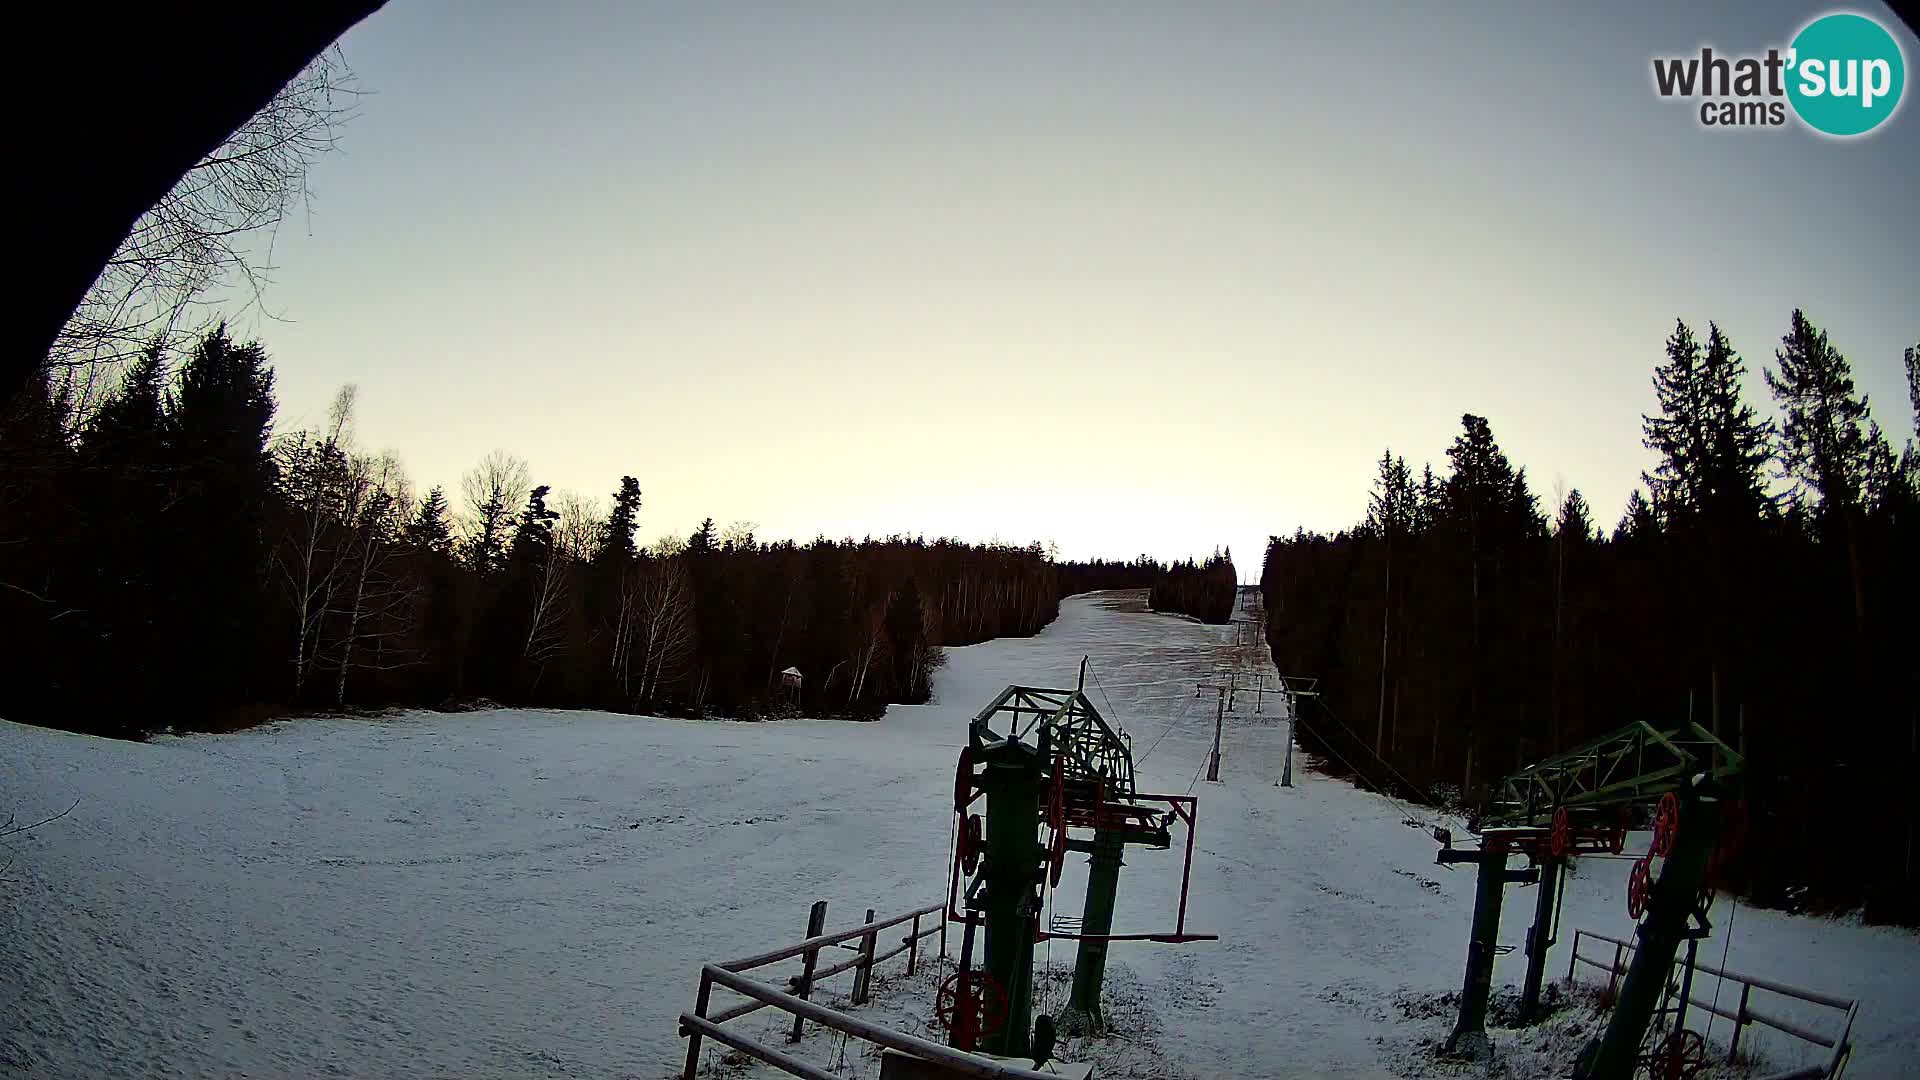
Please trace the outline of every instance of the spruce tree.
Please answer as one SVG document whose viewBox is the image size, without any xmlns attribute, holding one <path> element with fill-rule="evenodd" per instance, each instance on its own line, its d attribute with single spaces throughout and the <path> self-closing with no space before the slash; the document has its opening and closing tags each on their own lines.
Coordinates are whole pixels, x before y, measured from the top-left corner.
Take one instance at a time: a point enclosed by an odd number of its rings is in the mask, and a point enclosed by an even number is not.
<svg viewBox="0 0 1920 1080">
<path fill-rule="evenodd" d="M 1612 538 L 1614 542 L 1650 540 L 1658 533 L 1658 521 L 1655 511 L 1643 491 L 1636 488 L 1629 495 L 1625 509 L 1615 528 Z"/>
<path fill-rule="evenodd" d="M 404 527 L 403 542 L 416 549 L 438 557 L 452 557 L 454 542 L 448 501 L 442 487 L 436 485 L 421 499 L 414 515 Z"/>
<path fill-rule="evenodd" d="M 1852 590 L 1856 633 L 1863 641 L 1867 632 L 1867 587 L 1862 515 L 1872 472 L 1875 441 L 1869 429 L 1868 401 L 1865 395 L 1856 396 L 1849 362 L 1797 308 L 1776 354 L 1778 368 L 1764 371 L 1766 381 L 1783 412 L 1781 458 L 1801 506 L 1813 505 L 1812 519 L 1843 543 Z"/>
<path fill-rule="evenodd" d="M 166 357 L 158 347 L 147 349 L 125 374 L 120 383 L 88 421 L 83 436 L 86 449 L 97 465 L 110 468 L 138 465 L 149 471 L 159 466 L 167 377 Z"/>
<path fill-rule="evenodd" d="M 1814 495 L 1829 516 L 1844 517 L 1858 507 L 1866 473 L 1870 443 L 1867 430 L 1869 402 L 1865 396 L 1856 396 L 1850 365 L 1824 332 L 1810 323 L 1798 308 L 1776 354 L 1778 368 L 1764 371 L 1766 381 L 1783 413 L 1781 459 L 1802 501 L 1811 502 Z"/>
<path fill-rule="evenodd" d="M 619 489 L 614 495 L 612 509 L 602 529 L 596 561 L 609 560 L 617 561 L 630 560 L 636 555 L 635 535 L 638 527 L 638 516 L 641 505 L 641 492 L 637 479 L 630 475 L 621 477 Z"/>
<path fill-rule="evenodd" d="M 1676 320 L 1675 331 L 1666 339 L 1666 362 L 1655 369 L 1654 384 L 1661 416 L 1642 416 L 1645 445 L 1660 455 L 1661 461 L 1652 474 L 1641 474 L 1655 505 L 1696 506 L 1699 464 L 1706 454 L 1703 421 L 1705 410 L 1701 400 L 1703 383 L 1701 349 L 1691 330 L 1683 320 Z"/>
<path fill-rule="evenodd" d="M 545 498 L 551 491 L 550 485 L 538 485 L 529 493 L 526 505 L 518 520 L 509 553 L 510 561 L 523 566 L 541 561 L 553 544 L 553 522 L 559 518 L 559 513 L 547 507 Z"/>
<path fill-rule="evenodd" d="M 273 466 L 266 448 L 274 409 L 273 372 L 259 343 L 234 343 L 222 326 L 200 340 L 181 368 L 174 390 L 166 397 L 166 457 L 177 472 L 178 495 L 153 525 L 163 552 L 157 595 L 165 664 L 155 666 L 174 680 L 182 706 L 197 711 L 263 696 L 266 690 L 251 683 L 267 636 L 259 632 L 267 617 L 266 515 L 273 495 Z"/>
<path fill-rule="evenodd" d="M 716 526 L 712 518 L 707 516 L 696 531 L 688 537 L 687 550 L 690 554 L 703 555 L 717 550 Z"/>
</svg>

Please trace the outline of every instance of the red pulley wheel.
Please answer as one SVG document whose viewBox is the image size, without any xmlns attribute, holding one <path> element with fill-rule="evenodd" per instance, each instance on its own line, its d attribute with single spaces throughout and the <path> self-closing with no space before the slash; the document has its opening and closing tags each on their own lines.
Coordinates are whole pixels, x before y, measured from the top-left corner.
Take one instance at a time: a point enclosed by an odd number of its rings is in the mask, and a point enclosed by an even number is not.
<svg viewBox="0 0 1920 1080">
<path fill-rule="evenodd" d="M 982 830 L 982 820 L 979 815 L 969 815 L 960 831 L 958 846 L 958 854 L 963 873 L 970 876 L 977 867 L 983 849 Z"/>
<path fill-rule="evenodd" d="M 1556 809 L 1553 815 L 1550 836 L 1550 853 L 1556 857 L 1564 857 L 1569 853 L 1571 846 L 1571 832 L 1570 819 L 1567 808 L 1563 806 Z"/>
<path fill-rule="evenodd" d="M 1684 1029 L 1670 1033 L 1655 1049 L 1642 1059 L 1652 1080 L 1692 1080 L 1705 1070 L 1707 1063 L 1705 1041 L 1700 1033 Z"/>
<path fill-rule="evenodd" d="M 1662 796 L 1657 805 L 1653 830 L 1652 853 L 1663 858 L 1671 855 L 1677 838 L 1680 811 L 1679 800 L 1672 791 Z"/>
<path fill-rule="evenodd" d="M 1643 857 L 1635 862 L 1630 873 L 1628 884 L 1627 905 L 1630 916 L 1637 921 L 1641 918 L 1646 909 L 1650 887 L 1650 858 Z"/>
<path fill-rule="evenodd" d="M 943 1028 L 958 1035 L 959 1049 L 971 1050 L 976 1039 L 997 1032 L 1005 1025 L 1008 1009 L 1008 1001 L 1004 990 L 997 981 L 984 971 L 973 969 L 956 972 L 941 984 L 936 999 L 936 1017 Z"/>
<path fill-rule="evenodd" d="M 967 746 L 960 749 L 956 775 L 954 799 L 956 813 L 964 814 L 973 794 L 974 782 L 972 755 L 972 746 Z"/>
</svg>

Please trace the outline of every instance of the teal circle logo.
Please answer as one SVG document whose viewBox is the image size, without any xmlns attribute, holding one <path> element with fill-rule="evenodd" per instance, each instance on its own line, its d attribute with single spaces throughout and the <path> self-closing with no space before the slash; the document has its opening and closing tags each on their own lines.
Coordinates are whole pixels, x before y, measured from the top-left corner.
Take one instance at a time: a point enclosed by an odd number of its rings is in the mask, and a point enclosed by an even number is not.
<svg viewBox="0 0 1920 1080">
<path fill-rule="evenodd" d="M 1787 95 L 1797 115 L 1812 128 L 1827 135 L 1845 137 L 1865 134 L 1885 122 L 1897 109 L 1904 91 L 1905 62 L 1899 43 L 1876 21 L 1857 14 L 1836 12 L 1812 21 L 1795 36 L 1789 53 Z"/>
</svg>

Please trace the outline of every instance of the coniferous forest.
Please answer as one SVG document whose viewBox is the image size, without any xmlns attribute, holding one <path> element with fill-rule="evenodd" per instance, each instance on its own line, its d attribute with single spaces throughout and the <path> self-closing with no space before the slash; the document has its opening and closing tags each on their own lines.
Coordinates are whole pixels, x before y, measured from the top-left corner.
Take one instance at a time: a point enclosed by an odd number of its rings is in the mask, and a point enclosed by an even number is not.
<svg viewBox="0 0 1920 1080">
<path fill-rule="evenodd" d="M 1771 401 L 1746 400 L 1747 364 L 1719 328 L 1677 324 L 1653 373 L 1658 409 L 1643 419 L 1644 443 L 1658 461 L 1609 528 L 1577 488 L 1544 507 L 1525 471 L 1502 452 L 1488 419 L 1468 414 L 1441 464 L 1413 466 L 1392 450 L 1382 454 L 1364 522 L 1332 535 L 1301 532 L 1271 539 L 1261 576 L 1273 655 L 1283 673 L 1320 677 L 1321 703 L 1303 707 L 1300 741 L 1372 785 L 1404 795 L 1475 806 L 1500 775 L 1638 720 L 1665 730 L 1692 718 L 1747 755 L 1751 837 L 1731 881 L 1761 902 L 1789 907 L 1862 908 L 1870 920 L 1920 921 L 1912 782 L 1920 763 L 1920 449 L 1895 451 L 1854 386 L 1849 361 L 1797 310 L 1762 373 Z M 1904 354 L 1911 406 L 1920 425 L 1920 345 Z"/>
<path fill-rule="evenodd" d="M 273 372 L 265 349 L 216 330 L 178 357 L 153 348 L 132 365 L 105 399 L 83 408 L 45 376 L 14 397 L 0 419 L 0 625 L 12 647 L 0 653 L 0 716 L 116 736 L 239 726 L 292 710 L 497 702 L 698 716 L 877 716 L 888 702 L 925 702 L 943 647 L 1036 633 L 1056 616 L 1060 596 L 1095 588 L 1151 588 L 1170 571 L 1145 555 L 1132 563 L 1056 563 L 1045 549 L 910 538 L 763 542 L 745 522 L 640 544 L 645 494 L 636 476 L 620 477 L 600 499 L 557 493 L 508 452 L 492 453 L 463 476 L 458 490 L 415 491 L 393 455 L 360 451 L 353 437 L 354 391 L 342 390 L 322 430 L 275 432 Z"/>
<path fill-rule="evenodd" d="M 1060 597 L 1091 591 L 1122 589 L 1150 589 L 1166 575 L 1168 566 L 1144 554 L 1130 561 L 1113 561 L 1098 558 L 1082 562 L 1065 562 L 1055 565 Z"/>
<path fill-rule="evenodd" d="M 1172 564 L 1161 578 L 1153 583 L 1149 598 L 1152 610 L 1189 615 L 1205 623 L 1224 624 L 1231 620 L 1238 594 L 1238 577 L 1229 553 L 1216 552 L 1202 563 L 1190 559 Z"/>
<path fill-rule="evenodd" d="M 500 702 L 699 716 L 877 715 L 887 702 L 926 701 L 943 646 L 1037 632 L 1057 614 L 1059 597 L 1095 588 L 1149 588 L 1152 607 L 1217 623 L 1232 617 L 1236 577 L 1231 560 L 1056 563 L 1044 549 L 909 538 L 762 542 L 745 523 L 640 544 L 645 506 L 640 480 L 621 476 L 597 499 L 556 493 L 505 451 L 480 461 L 453 490 L 414 491 L 393 456 L 360 451 L 352 436 L 353 392 L 344 390 L 322 430 L 275 432 L 272 366 L 264 349 L 214 331 L 181 355 L 150 350 L 105 398 L 82 407 L 44 378 L 13 398 L 0 425 L 0 622 L 12 647 L 0 655 L 0 714 L 108 735 L 236 726 L 290 710 Z M 1764 903 L 1864 907 L 1871 918 L 1915 921 L 1915 811 L 1902 790 L 1918 761 L 1920 450 L 1891 446 L 1828 337 L 1797 311 L 1762 374 L 1770 401 L 1746 401 L 1747 364 L 1720 330 L 1677 324 L 1653 373 L 1658 406 L 1642 427 L 1657 463 L 1609 529 L 1577 488 L 1546 506 L 1482 417 L 1469 414 L 1438 467 L 1383 453 L 1365 520 L 1344 532 L 1272 538 L 1262 572 L 1269 641 L 1282 671 L 1319 677 L 1324 697 L 1303 716 L 1301 740 L 1369 783 L 1423 798 L 1474 804 L 1500 774 L 1638 719 L 1666 728 L 1692 717 L 1749 755 L 1754 842 L 1734 873 Z M 1912 407 L 1920 418 L 1920 345 L 1905 355 Z"/>
<path fill-rule="evenodd" d="M 699 715 L 877 715 L 886 702 L 926 701 L 941 647 L 1036 632 L 1057 614 L 1056 570 L 1042 549 L 903 538 L 764 543 L 745 525 L 701 528 L 643 549 L 636 540 L 646 509 L 639 480 L 621 476 L 601 500 L 558 495 L 508 453 L 492 454 L 464 477 L 459 491 L 412 491 L 397 459 L 358 451 L 352 440 L 353 392 L 343 391 L 324 430 L 273 433 L 273 372 L 264 349 L 216 331 L 181 358 L 150 350 L 105 399 L 83 413 L 45 379 L 13 398 L 0 429 L 0 619 L 9 648 L 0 654 L 0 715 L 113 735 L 240 725 L 279 710 L 489 701 Z"/>
</svg>

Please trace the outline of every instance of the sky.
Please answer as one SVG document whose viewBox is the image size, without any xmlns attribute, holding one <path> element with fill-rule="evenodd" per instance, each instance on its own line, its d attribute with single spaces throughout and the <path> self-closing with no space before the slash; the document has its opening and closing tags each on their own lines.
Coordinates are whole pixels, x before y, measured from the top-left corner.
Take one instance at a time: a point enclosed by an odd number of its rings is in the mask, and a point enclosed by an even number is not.
<svg viewBox="0 0 1920 1080">
<path fill-rule="evenodd" d="M 1870 137 L 1839 142 L 1803 128 L 1707 130 L 1691 105 L 1654 94 L 1650 58 L 1783 47 L 1824 5 L 707 3 L 533 5 L 393 0 L 341 41 L 363 91 L 359 114 L 309 176 L 312 203 L 276 237 L 269 311 L 239 320 L 275 357 L 282 431 L 319 426 L 339 385 L 357 384 L 360 444 L 398 451 L 418 488 L 447 485 L 497 447 L 528 459 L 536 482 L 605 498 L 628 473 L 643 487 L 642 539 L 749 519 L 764 539 L 904 533 L 1057 544 L 1063 558 L 1202 555 L 1228 545 L 1244 580 L 1256 580 L 1266 536 L 1357 522 L 1382 450 L 1440 467 L 1463 412 L 1482 414 L 1546 503 L 1577 486 L 1609 525 L 1651 459 L 1639 440 L 1654 368 L 1675 319 L 1719 322 L 1751 367 L 1750 398 L 1772 412 L 1760 378 L 1796 305 L 1833 336 L 1896 443 L 1913 431 L 1899 356 L 1920 338 L 1920 118 L 1911 102 Z M 1883 6 L 1856 7 L 1895 31 L 1912 65 L 1920 44 Z"/>
</svg>

